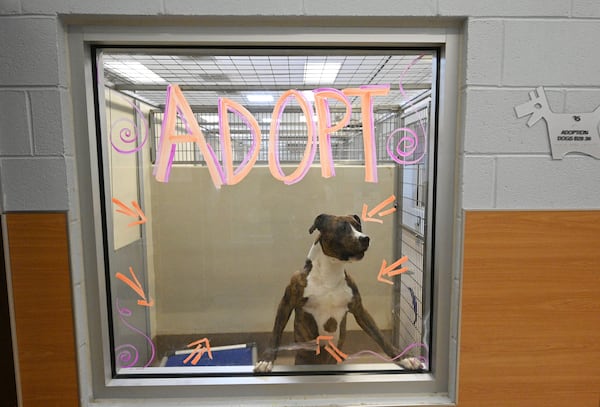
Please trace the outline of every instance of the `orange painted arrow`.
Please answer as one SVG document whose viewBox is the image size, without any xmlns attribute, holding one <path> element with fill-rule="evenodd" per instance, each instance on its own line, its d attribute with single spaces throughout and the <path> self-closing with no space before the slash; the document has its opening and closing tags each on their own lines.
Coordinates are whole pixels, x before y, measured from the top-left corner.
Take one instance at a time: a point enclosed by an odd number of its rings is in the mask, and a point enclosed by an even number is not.
<svg viewBox="0 0 600 407">
<path fill-rule="evenodd" d="M 334 345 L 332 341 L 333 336 L 324 336 L 322 335 L 317 337 L 316 342 L 317 340 L 317 344 L 316 355 L 320 354 L 320 340 L 327 340 L 328 344 L 323 348 L 336 359 L 337 363 L 340 363 L 349 356 L 343 352 Z"/>
<path fill-rule="evenodd" d="M 119 272 L 116 273 L 116 277 L 125 283 L 137 293 L 142 299 L 137 301 L 138 305 L 146 306 L 150 307 L 153 306 L 154 302 L 151 298 L 149 303 L 142 287 L 142 286 L 135 274 L 132 267 L 129 267 L 129 271 L 134 280 L 134 282 L 126 276 Z"/>
<path fill-rule="evenodd" d="M 383 260 L 377 279 L 378 281 L 393 285 L 393 283 L 390 279 L 383 278 L 387 276 L 390 277 L 401 274 L 408 271 L 408 267 L 404 267 L 400 269 L 395 268 L 404 263 L 408 260 L 408 256 L 404 256 L 389 266 L 388 267 L 385 259 Z"/>
<path fill-rule="evenodd" d="M 206 337 L 201 339 L 193 342 L 187 345 L 189 347 L 196 346 L 192 353 L 182 362 L 186 364 L 191 360 L 192 365 L 196 365 L 204 354 L 206 352 L 212 361 L 213 358 L 209 340 Z M 202 346 L 205 345 L 205 347 Z"/>
<path fill-rule="evenodd" d="M 379 217 L 383 217 L 392 213 L 396 212 L 396 204 L 394 207 L 383 210 L 384 208 L 396 200 L 395 195 L 392 195 L 377 205 L 369 211 L 367 204 L 363 204 L 362 215 L 362 220 L 368 222 L 383 223 L 383 220 L 374 218 L 375 215 L 378 215 Z"/>
<path fill-rule="evenodd" d="M 115 211 L 134 218 L 140 218 L 139 220 L 132 222 L 128 224 L 129 227 L 146 223 L 147 219 L 145 215 L 137 202 L 133 201 L 131 203 L 135 211 L 125 205 L 123 202 L 116 198 L 112 198 L 112 202 L 121 208 Z"/>
</svg>

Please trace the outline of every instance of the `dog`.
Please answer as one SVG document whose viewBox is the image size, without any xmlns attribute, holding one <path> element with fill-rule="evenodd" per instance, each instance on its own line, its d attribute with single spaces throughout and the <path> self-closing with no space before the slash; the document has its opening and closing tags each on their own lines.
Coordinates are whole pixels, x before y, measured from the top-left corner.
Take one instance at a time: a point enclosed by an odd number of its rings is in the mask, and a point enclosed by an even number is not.
<svg viewBox="0 0 600 407">
<path fill-rule="evenodd" d="M 294 273 L 278 306 L 269 347 L 263 354 L 254 367 L 254 373 L 268 373 L 272 371 L 280 344 L 282 334 L 293 311 L 295 315 L 294 322 L 294 339 L 296 344 L 309 344 L 313 346 L 299 346 L 295 356 L 295 365 L 328 364 L 338 363 L 339 359 L 323 348 L 330 343 L 341 349 L 345 339 L 347 314 L 351 313 L 360 327 L 375 341 L 388 356 L 394 358 L 400 353 L 386 338 L 380 331 L 371 315 L 363 306 L 357 285 L 346 271 L 346 264 L 363 259 L 370 243 L 370 238 L 362 232 L 361 219 L 356 215 L 339 216 L 320 213 L 309 230 L 310 235 L 317 229 L 319 233 L 309 251 L 303 270 Z M 421 361 L 417 358 L 406 358 L 396 362 L 405 369 L 416 370 L 421 369 Z M 316 339 L 320 336 L 328 337 L 329 341 L 317 344 Z"/>
</svg>

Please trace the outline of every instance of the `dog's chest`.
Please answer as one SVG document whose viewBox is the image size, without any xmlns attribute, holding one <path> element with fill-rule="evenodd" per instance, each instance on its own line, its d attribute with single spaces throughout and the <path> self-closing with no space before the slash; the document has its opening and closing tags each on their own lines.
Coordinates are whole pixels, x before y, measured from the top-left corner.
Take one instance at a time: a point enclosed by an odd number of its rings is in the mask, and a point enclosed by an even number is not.
<svg viewBox="0 0 600 407">
<path fill-rule="evenodd" d="M 307 278 L 307 284 L 304 290 L 304 296 L 307 300 L 303 308 L 305 312 L 310 313 L 314 318 L 319 330 L 319 335 L 333 336 L 336 343 L 339 337 L 340 325 L 348 310 L 348 305 L 352 299 L 352 291 L 346 282 L 344 275 L 340 276 L 324 276 L 313 271 Z"/>
</svg>

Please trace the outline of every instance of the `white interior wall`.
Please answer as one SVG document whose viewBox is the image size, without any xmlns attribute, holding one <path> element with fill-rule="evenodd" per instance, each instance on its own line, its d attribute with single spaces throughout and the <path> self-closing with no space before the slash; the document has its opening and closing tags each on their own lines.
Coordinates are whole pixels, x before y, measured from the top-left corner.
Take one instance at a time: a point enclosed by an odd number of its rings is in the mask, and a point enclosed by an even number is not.
<svg viewBox="0 0 600 407">
<path fill-rule="evenodd" d="M 108 152 L 111 196 L 118 199 L 130 208 L 132 201 L 139 202 L 139 190 L 138 163 L 137 154 L 121 154 L 109 145 Z M 107 131 L 111 138 L 115 136 L 115 143 L 119 138 L 122 130 L 134 131 L 135 113 L 133 108 L 128 102 L 131 98 L 125 99 L 123 95 L 110 89 L 105 89 Z M 133 218 L 126 216 L 113 216 L 113 223 L 112 228 L 115 251 L 141 238 L 141 225 L 128 226 Z"/>
<path fill-rule="evenodd" d="M 321 178 L 319 167 L 313 167 L 299 183 L 288 186 L 273 178 L 267 166 L 256 166 L 241 183 L 217 190 L 213 185 L 206 166 L 173 166 L 169 182 L 152 184 L 152 197 L 156 279 L 157 334 L 170 334 L 252 332 L 268 332 L 272 330 L 276 308 L 294 271 L 301 270 L 316 234 L 310 235 L 308 231 L 316 216 L 322 213 L 360 215 L 363 203 L 375 205 L 394 193 L 394 167 L 379 167 L 379 183 L 364 183 L 364 167 L 336 166 L 336 176 L 328 180 Z M 357 282 L 365 305 L 382 328 L 391 329 L 391 286 L 376 280 L 383 259 L 393 263 L 392 216 L 383 224 L 364 222 L 363 229 L 371 238 L 371 245 L 364 259 L 347 267 Z M 349 329 L 358 329 L 353 319 L 349 317 Z"/>
<path fill-rule="evenodd" d="M 117 141 L 120 132 L 123 128 L 137 133 L 136 140 L 147 140 L 139 153 L 131 154 L 123 154 L 108 146 L 110 181 L 112 195 L 128 207 L 132 208 L 132 201 L 138 202 L 147 220 L 143 226 L 146 238 L 144 243 L 146 252 L 146 269 L 143 274 L 148 279 L 142 283 L 151 299 L 155 297 L 155 278 L 153 236 L 153 222 L 154 218 L 152 209 L 151 188 L 153 181 L 150 153 L 150 130 L 148 120 L 151 106 L 135 100 L 129 96 L 106 87 L 105 91 L 106 111 L 106 128 L 109 134 L 114 137 L 118 147 L 123 148 Z M 142 226 L 128 226 L 137 219 L 114 212 L 112 230 L 114 242 L 114 251 L 142 238 Z M 156 333 L 156 307 L 148 307 L 151 327 L 150 337 L 154 337 Z M 111 203 L 113 210 L 117 211 L 118 207 Z M 120 270 L 124 274 L 128 275 L 127 271 Z M 137 106 L 138 111 L 134 108 L 133 103 Z M 140 113 L 144 116 L 145 120 L 140 117 Z"/>
</svg>

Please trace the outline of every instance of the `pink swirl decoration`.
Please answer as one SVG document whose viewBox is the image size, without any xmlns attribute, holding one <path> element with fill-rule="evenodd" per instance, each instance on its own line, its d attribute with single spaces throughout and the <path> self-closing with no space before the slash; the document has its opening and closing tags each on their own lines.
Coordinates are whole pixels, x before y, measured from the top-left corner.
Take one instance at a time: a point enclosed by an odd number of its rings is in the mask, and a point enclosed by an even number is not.
<svg viewBox="0 0 600 407">
<path fill-rule="evenodd" d="M 415 164 L 422 160 L 426 153 L 426 139 L 427 141 L 425 125 L 421 117 L 418 122 L 423 136 L 423 153 L 418 157 L 411 160 L 406 157 L 411 157 L 415 152 L 419 144 L 417 134 L 412 129 L 406 128 L 401 128 L 397 129 L 391 133 L 386 142 L 386 149 L 390 158 L 399 164 L 406 165 Z M 411 61 L 401 74 L 399 80 L 399 90 L 403 98 L 407 100 L 408 96 L 403 85 L 403 80 L 406 73 L 420 60 L 424 57 L 424 53 Z M 400 132 L 405 133 L 394 146 L 394 137 Z M 409 101 L 409 108 L 415 107 L 411 101 Z"/>
<path fill-rule="evenodd" d="M 124 344 L 115 348 L 116 360 L 120 368 L 127 368 L 135 366 L 139 359 L 139 351 L 133 344 Z M 144 366 L 147 367 L 151 365 L 156 355 L 156 351 L 155 346 L 151 339 L 142 331 L 130 324 L 124 318 L 132 316 L 132 311 L 125 307 L 120 307 L 118 297 L 115 304 L 118 311 L 120 320 L 129 330 L 142 336 L 148 343 L 151 349 L 151 356 Z"/>
<path fill-rule="evenodd" d="M 388 137 L 386 143 L 386 150 L 390 158 L 399 164 L 414 164 L 422 160 L 425 154 L 426 149 L 424 148 L 422 153 L 418 158 L 408 159 L 409 157 L 413 156 L 419 145 L 417 134 L 412 129 L 406 128 L 400 128 L 393 131 Z M 394 145 L 395 136 L 402 132 L 402 135 Z"/>
<path fill-rule="evenodd" d="M 389 358 L 379 353 L 373 351 L 367 350 L 360 351 L 356 353 L 352 354 L 348 356 L 347 360 L 355 359 L 360 357 L 364 355 L 377 357 L 385 362 L 396 362 L 403 358 L 409 351 L 415 348 L 423 348 L 429 354 L 429 349 L 427 344 L 421 343 L 413 343 L 408 346 L 399 354 L 392 358 Z M 428 369 L 429 364 L 429 360 L 427 356 L 416 356 L 423 364 L 422 369 Z"/>
<path fill-rule="evenodd" d="M 135 110 L 137 115 L 143 124 L 142 132 L 133 120 L 122 118 L 113 122 L 110 129 L 110 141 L 113 148 L 116 151 L 123 154 L 131 154 L 141 150 L 147 141 L 149 132 L 146 118 L 139 108 L 134 103 L 128 102 Z"/>
<path fill-rule="evenodd" d="M 125 344 L 115 348 L 116 354 L 116 360 L 119 368 L 127 368 L 134 367 L 138 361 L 139 357 L 139 353 L 137 348 L 131 344 Z"/>
</svg>

